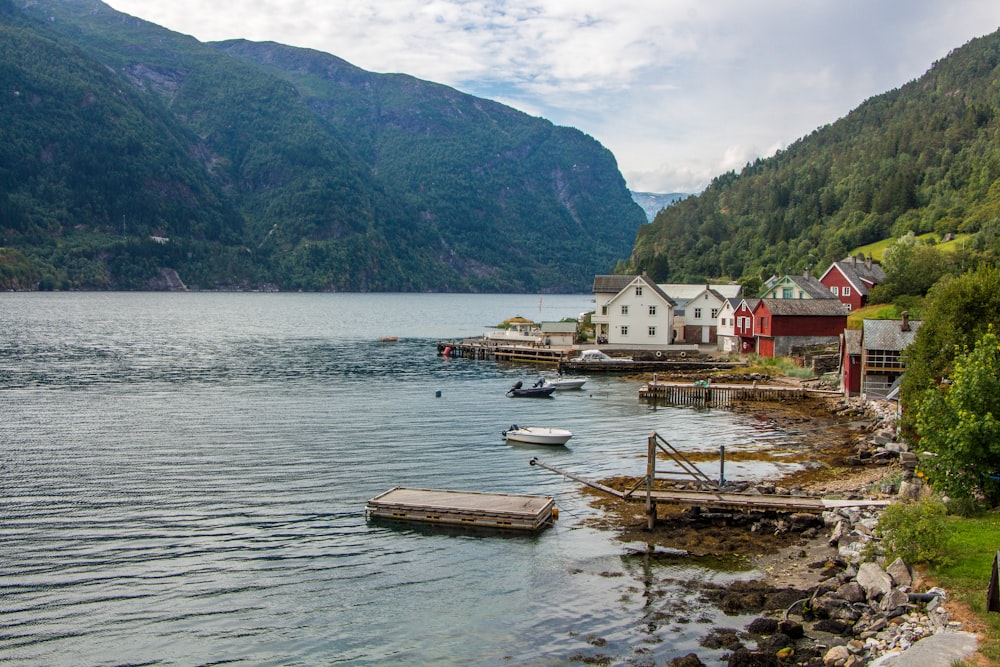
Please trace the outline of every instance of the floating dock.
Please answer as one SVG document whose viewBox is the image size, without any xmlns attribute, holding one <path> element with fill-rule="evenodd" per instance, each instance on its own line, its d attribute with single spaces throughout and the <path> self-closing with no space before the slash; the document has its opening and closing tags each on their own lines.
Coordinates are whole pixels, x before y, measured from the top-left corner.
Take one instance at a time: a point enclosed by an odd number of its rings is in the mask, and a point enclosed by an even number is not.
<svg viewBox="0 0 1000 667">
<path fill-rule="evenodd" d="M 772 385 L 683 383 L 671 382 L 659 382 L 655 380 L 640 387 L 639 392 L 640 400 L 673 405 L 714 406 L 723 406 L 738 402 L 777 402 L 801 400 L 807 396 L 807 390 L 799 387 Z"/>
<path fill-rule="evenodd" d="M 538 531 L 550 524 L 554 513 L 554 498 L 547 496 L 523 495 L 395 487 L 369 500 L 366 509 L 366 517 L 371 518 L 421 522 L 452 526 L 463 526 L 504 530 Z"/>
</svg>

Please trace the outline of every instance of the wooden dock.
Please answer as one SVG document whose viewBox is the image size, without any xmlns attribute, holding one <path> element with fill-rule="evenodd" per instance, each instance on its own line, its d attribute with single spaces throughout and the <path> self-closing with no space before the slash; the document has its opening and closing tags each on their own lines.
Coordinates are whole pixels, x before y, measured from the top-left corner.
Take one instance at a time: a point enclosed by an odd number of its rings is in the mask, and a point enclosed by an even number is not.
<svg viewBox="0 0 1000 667">
<path fill-rule="evenodd" d="M 366 517 L 404 521 L 413 521 L 454 526 L 462 526 L 503 530 L 537 531 L 552 523 L 554 512 L 554 499 L 548 496 L 522 495 L 395 487 L 369 500 L 366 509 Z"/>
<path fill-rule="evenodd" d="M 651 531 L 655 526 L 658 504 L 677 505 L 720 511 L 743 512 L 808 513 L 818 514 L 828 510 L 847 507 L 882 507 L 891 504 L 891 500 L 877 499 L 830 499 L 814 496 L 799 496 L 772 494 L 729 492 L 725 490 L 724 479 L 713 481 L 682 453 L 653 431 L 647 440 L 646 472 L 631 488 L 621 491 L 587 480 L 544 463 L 534 457 L 528 463 L 562 475 L 625 501 L 646 503 L 647 525 Z M 681 471 L 657 475 L 657 451 L 670 460 Z M 700 488 L 693 490 L 671 487 L 678 477 Z"/>
<path fill-rule="evenodd" d="M 477 338 L 463 340 L 455 342 L 442 342 L 437 345 L 438 354 L 444 356 L 466 358 L 478 360 L 511 361 L 550 364 L 556 365 L 573 353 L 573 349 L 565 347 L 553 347 L 501 342 L 494 340 Z"/>
<path fill-rule="evenodd" d="M 655 380 L 639 388 L 639 399 L 643 400 L 672 405 L 683 405 L 713 407 L 725 406 L 738 402 L 773 402 L 796 401 L 805 398 L 807 394 L 804 388 L 775 385 L 695 383 L 659 382 Z"/>
</svg>

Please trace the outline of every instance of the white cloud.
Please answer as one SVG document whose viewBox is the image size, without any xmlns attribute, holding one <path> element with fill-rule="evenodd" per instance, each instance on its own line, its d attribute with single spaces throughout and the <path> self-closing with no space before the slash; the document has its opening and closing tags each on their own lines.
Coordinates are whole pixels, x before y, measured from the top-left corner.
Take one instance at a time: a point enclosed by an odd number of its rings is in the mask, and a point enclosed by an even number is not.
<svg viewBox="0 0 1000 667">
<path fill-rule="evenodd" d="M 701 190 L 714 176 L 778 149 L 849 112 L 864 100 L 920 76 L 931 64 L 973 37 L 995 31 L 1000 24 L 1000 4 L 992 0 L 843 0 L 836 2 L 803 2 L 799 0 L 669 0 L 618 0 L 394 0 L 360 3 L 349 0 L 170 0 L 111 0 L 112 7 L 206 41 L 234 38 L 273 41 L 325 51 L 371 71 L 405 73 L 499 101 L 562 125 L 574 125 L 612 149 L 632 189 L 666 192 Z"/>
</svg>

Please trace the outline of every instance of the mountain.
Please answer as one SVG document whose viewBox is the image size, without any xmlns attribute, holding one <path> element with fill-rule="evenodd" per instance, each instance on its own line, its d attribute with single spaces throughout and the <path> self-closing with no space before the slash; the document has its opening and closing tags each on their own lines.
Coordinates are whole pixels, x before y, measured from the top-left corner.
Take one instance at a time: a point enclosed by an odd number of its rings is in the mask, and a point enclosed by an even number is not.
<svg viewBox="0 0 1000 667">
<path fill-rule="evenodd" d="M 631 198 L 612 154 L 586 134 L 447 87 L 407 76 L 369 73 L 329 54 L 275 44 L 237 40 L 210 45 L 120 13 L 96 0 L 37 0 L 25 4 L 0 0 L 0 137 L 0 289 L 145 289 L 165 282 L 210 289 L 587 292 L 594 276 L 630 253 L 644 213 Z"/>
<path fill-rule="evenodd" d="M 659 282 L 697 282 L 727 278 L 749 280 L 822 269 L 858 247 L 881 240 L 926 232 L 971 234 L 967 246 L 994 262 L 1000 249 L 1000 31 L 971 41 L 937 62 L 919 79 L 868 100 L 837 122 L 821 127 L 770 158 L 758 160 L 739 171 L 719 175 L 704 191 L 660 211 L 651 223 L 641 228 L 630 259 L 615 268 L 623 273 L 646 271 Z"/>
<path fill-rule="evenodd" d="M 642 207 L 646 215 L 648 221 L 652 221 L 657 213 L 661 210 L 690 195 L 683 193 L 671 193 L 670 194 L 629 191 L 633 200 Z"/>
</svg>

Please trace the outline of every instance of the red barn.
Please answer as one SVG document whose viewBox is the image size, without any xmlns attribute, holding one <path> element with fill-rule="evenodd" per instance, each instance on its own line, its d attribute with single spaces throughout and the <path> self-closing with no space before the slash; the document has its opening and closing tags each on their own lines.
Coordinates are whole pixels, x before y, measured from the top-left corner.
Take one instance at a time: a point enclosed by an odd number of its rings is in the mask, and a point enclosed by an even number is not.
<svg viewBox="0 0 1000 667">
<path fill-rule="evenodd" d="M 831 299 L 762 299 L 753 310 L 753 323 L 758 355 L 765 357 L 775 357 L 790 356 L 792 346 L 837 343 L 846 327 L 848 308 L 837 300 Z"/>
</svg>

